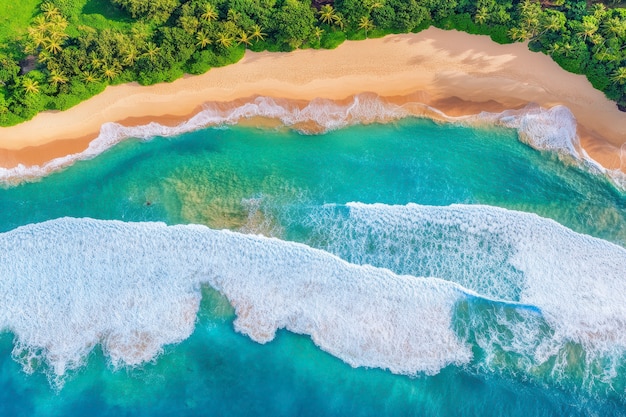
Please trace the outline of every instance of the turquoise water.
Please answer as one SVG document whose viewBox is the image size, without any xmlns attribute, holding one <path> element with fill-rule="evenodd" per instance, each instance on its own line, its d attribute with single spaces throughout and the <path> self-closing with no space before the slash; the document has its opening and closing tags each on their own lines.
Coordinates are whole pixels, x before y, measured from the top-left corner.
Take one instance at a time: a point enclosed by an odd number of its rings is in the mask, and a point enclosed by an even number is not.
<svg viewBox="0 0 626 417">
<path fill-rule="evenodd" d="M 85 161 L 35 182 L 0 190 L 0 231 L 67 216 L 129 222 L 161 221 L 170 224 L 196 224 L 294 241 L 328 251 L 354 264 L 367 264 L 387 268 L 398 274 L 440 277 L 489 298 L 461 297 L 452 305 L 450 329 L 472 355 L 471 360 L 448 364 L 433 372 L 416 369 L 398 374 L 371 366 L 353 367 L 320 347 L 308 336 L 281 330 L 267 344 L 260 344 L 234 329 L 235 312 L 224 297 L 204 284 L 194 334 L 179 343 L 166 344 L 158 358 L 133 367 L 115 367 L 102 347 L 96 346 L 80 366 L 58 379 L 43 353 L 35 355 L 32 375 L 23 371 L 24 350 L 15 349 L 16 329 L 9 324 L 0 341 L 0 409 L 3 415 L 418 415 L 549 416 L 626 415 L 625 363 L 619 340 L 607 351 L 560 328 L 561 317 L 549 302 L 539 305 L 523 294 L 531 280 L 552 279 L 559 274 L 551 270 L 530 271 L 541 260 L 510 261 L 523 250 L 515 237 L 526 224 L 545 231 L 546 245 L 565 248 L 548 256 L 547 265 L 567 265 L 601 243 L 576 237 L 540 219 L 497 212 L 474 213 L 465 206 L 487 205 L 536 214 L 578 232 L 617 244 L 614 258 L 597 261 L 619 270 L 625 268 L 620 247 L 626 246 L 626 196 L 605 180 L 547 153 L 538 152 L 518 142 L 514 131 L 503 129 L 475 129 L 408 119 L 396 123 L 351 127 L 321 135 L 303 135 L 284 129 L 271 130 L 246 127 L 210 128 L 172 138 L 157 138 L 148 142 L 128 140 L 92 160 Z M 421 207 L 461 204 L 451 224 L 433 221 L 444 212 Z M 479 228 L 486 224 L 513 224 L 511 231 L 466 232 L 464 224 Z M 560 297 L 562 304 L 584 302 L 564 292 Z M 32 239 L 46 238 L 41 232 L 32 232 Z"/>
</svg>

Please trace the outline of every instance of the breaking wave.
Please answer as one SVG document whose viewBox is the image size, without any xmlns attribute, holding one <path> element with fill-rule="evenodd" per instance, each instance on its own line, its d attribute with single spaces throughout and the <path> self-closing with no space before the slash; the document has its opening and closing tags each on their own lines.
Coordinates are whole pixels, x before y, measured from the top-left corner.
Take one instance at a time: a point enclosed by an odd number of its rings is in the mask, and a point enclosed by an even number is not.
<svg viewBox="0 0 626 417">
<path fill-rule="evenodd" d="M 471 353 L 452 331 L 451 320 L 454 304 L 468 294 L 459 285 L 444 281 L 396 275 L 387 270 L 350 264 L 330 254 L 300 244 L 196 226 L 169 226 L 159 223 L 129 223 L 66 218 L 24 227 L 0 235 L 0 328 L 14 333 L 17 341 L 13 355 L 29 370 L 43 360 L 58 377 L 78 367 L 95 344 L 100 344 L 114 365 L 136 365 L 155 357 L 165 344 L 176 343 L 188 338 L 193 331 L 201 295 L 200 286 L 205 283 L 225 294 L 236 310 L 235 328 L 261 344 L 272 340 L 277 329 L 284 328 L 296 333 L 308 334 L 318 346 L 354 366 L 380 367 L 399 373 L 435 373 L 450 363 L 462 364 L 470 360 Z"/>
<path fill-rule="evenodd" d="M 404 374 L 434 374 L 449 364 L 485 367 L 491 371 L 505 369 L 551 380 L 580 375 L 587 389 L 599 384 L 620 392 L 620 373 L 626 349 L 626 250 L 609 242 L 573 232 L 555 222 L 534 215 L 486 206 L 455 205 L 450 207 L 369 205 L 354 203 L 343 206 L 326 206 L 308 226 L 313 231 L 310 243 L 333 254 L 301 244 L 196 226 L 169 226 L 159 223 L 132 223 L 66 218 L 22 227 L 0 235 L 0 328 L 16 335 L 14 356 L 31 372 L 43 361 L 57 378 L 80 366 L 94 346 L 100 344 L 114 365 L 137 365 L 156 357 L 165 345 L 182 341 L 193 332 L 201 295 L 201 286 L 207 284 L 224 294 L 236 310 L 235 328 L 261 344 L 272 340 L 278 328 L 309 335 L 319 347 L 354 366 L 377 367 Z"/>
<path fill-rule="evenodd" d="M 148 140 L 158 136 L 174 136 L 207 127 L 236 124 L 246 119 L 257 118 L 277 120 L 283 125 L 307 134 L 324 132 L 356 124 L 382 123 L 413 116 L 431 118 L 436 120 L 471 125 L 494 125 L 517 129 L 521 141 L 539 150 L 549 150 L 574 159 L 596 173 L 607 175 L 617 184 L 626 188 L 626 181 L 622 172 L 608 170 L 589 157 L 581 147 L 576 132 L 576 120 L 568 108 L 559 105 L 546 110 L 533 104 L 519 110 L 509 110 L 499 113 L 482 112 L 476 115 L 457 117 L 451 117 L 440 111 L 421 103 L 411 102 L 400 105 L 387 101 L 375 94 L 363 93 L 342 102 L 325 99 L 316 99 L 309 102 L 302 102 L 266 97 L 260 97 L 227 103 L 206 103 L 204 109 L 189 120 L 174 127 L 169 127 L 153 122 L 146 125 L 129 127 L 114 123 L 104 123 L 97 138 L 93 140 L 85 151 L 54 159 L 40 166 L 18 166 L 10 169 L 0 168 L 0 181 L 6 184 L 15 184 L 25 181 L 32 181 L 67 167 L 80 160 L 92 159 L 125 139 L 132 138 Z"/>
<path fill-rule="evenodd" d="M 620 371 L 626 364 L 626 249 L 609 242 L 574 232 L 553 221 L 531 214 L 484 206 L 453 205 L 448 207 L 435 207 L 412 204 L 402 206 L 350 203 L 346 205 L 327 205 L 313 212 L 305 223 L 310 237 L 307 243 L 335 254 L 350 262 L 388 268 L 396 273 L 423 276 L 437 276 L 459 284 L 483 296 L 479 299 L 465 299 L 457 304 L 453 321 L 457 336 L 474 349 L 476 366 L 492 371 L 521 372 L 527 376 L 593 390 L 599 389 L 623 395 L 626 387 Z M 489 300 L 505 301 L 502 305 Z"/>
<path fill-rule="evenodd" d="M 517 302 L 538 307 L 549 322 L 564 337 L 607 352 L 615 348 L 626 349 L 626 249 L 609 242 L 574 232 L 551 220 L 532 214 L 479 205 L 454 205 L 447 207 L 424 206 L 413 204 L 398 206 L 375 204 L 350 203 L 344 206 L 328 205 L 311 215 L 307 225 L 311 230 L 310 244 L 328 251 L 356 264 L 370 264 L 390 269 L 397 273 L 424 276 L 436 276 L 455 282 L 475 292 L 494 299 Z"/>
</svg>

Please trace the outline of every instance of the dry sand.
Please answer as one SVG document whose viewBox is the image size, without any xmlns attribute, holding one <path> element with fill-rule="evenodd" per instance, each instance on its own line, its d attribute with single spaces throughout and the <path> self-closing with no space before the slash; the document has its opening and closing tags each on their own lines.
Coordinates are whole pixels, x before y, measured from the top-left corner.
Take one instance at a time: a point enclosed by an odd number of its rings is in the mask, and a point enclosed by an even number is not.
<svg viewBox="0 0 626 417">
<path fill-rule="evenodd" d="M 626 141 L 626 113 L 621 112 L 582 76 L 569 73 L 563 70 L 547 56 L 529 51 L 526 44 L 498 45 L 487 37 L 431 28 L 418 34 L 391 35 L 384 38 L 361 41 L 348 41 L 333 50 L 300 50 L 288 53 L 247 53 L 239 63 L 227 67 L 212 69 L 201 76 L 188 76 L 171 83 L 144 87 L 134 83 L 107 88 L 103 93 L 64 112 L 43 112 L 30 121 L 12 127 L 0 129 L 0 166 L 11 168 L 18 164 L 37 165 L 57 157 L 81 151 L 98 135 L 101 125 L 106 122 L 116 122 L 130 126 L 154 121 L 171 126 L 180 123 L 199 111 L 204 103 L 231 101 L 259 95 L 296 100 L 311 100 L 319 97 L 340 100 L 362 92 L 372 92 L 395 102 L 419 101 L 437 108 L 452 116 L 521 107 L 532 102 L 548 108 L 558 104 L 567 106 L 577 118 L 582 145 L 591 156 L 606 167 L 626 169 L 626 159 L 622 165 L 620 149 Z"/>
</svg>

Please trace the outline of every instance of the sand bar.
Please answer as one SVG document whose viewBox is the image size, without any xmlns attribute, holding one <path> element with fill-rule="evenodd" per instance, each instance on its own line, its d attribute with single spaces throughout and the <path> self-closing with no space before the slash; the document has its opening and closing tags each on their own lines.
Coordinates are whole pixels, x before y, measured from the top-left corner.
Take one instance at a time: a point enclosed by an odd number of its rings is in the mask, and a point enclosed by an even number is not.
<svg viewBox="0 0 626 417">
<path fill-rule="evenodd" d="M 213 69 L 200 76 L 188 76 L 171 83 L 143 87 L 135 83 L 109 87 L 102 93 L 64 112 L 43 112 L 30 121 L 0 130 L 0 166 L 10 168 L 19 164 L 34 165 L 85 149 L 88 143 L 97 136 L 103 123 L 116 122 L 130 126 L 154 121 L 171 126 L 180 123 L 199 111 L 204 103 L 231 101 L 259 95 L 296 100 L 310 100 L 320 97 L 339 100 L 364 92 L 372 92 L 395 102 L 418 101 L 435 107 L 452 116 L 521 107 L 532 102 L 548 108 L 561 103 L 568 107 L 577 119 L 582 144 L 591 157 L 611 169 L 626 169 L 626 160 L 622 161 L 620 148 L 626 143 L 626 113 L 621 112 L 582 76 L 569 73 L 561 69 L 550 57 L 529 51 L 526 44 L 498 45 L 488 37 L 431 28 L 418 34 L 391 35 L 383 38 L 363 41 L 348 41 L 333 50 L 300 50 L 288 53 L 257 53 L 248 51 L 239 63 L 226 67 Z"/>
</svg>

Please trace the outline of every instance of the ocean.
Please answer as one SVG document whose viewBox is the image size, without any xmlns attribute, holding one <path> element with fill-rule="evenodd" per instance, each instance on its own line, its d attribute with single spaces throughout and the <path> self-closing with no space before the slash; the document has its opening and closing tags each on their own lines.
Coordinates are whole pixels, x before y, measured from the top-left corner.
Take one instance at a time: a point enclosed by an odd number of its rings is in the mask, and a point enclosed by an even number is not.
<svg viewBox="0 0 626 417">
<path fill-rule="evenodd" d="M 622 416 L 626 409 L 626 193 L 591 166 L 563 152 L 536 149 L 518 140 L 518 130 L 499 126 L 439 123 L 410 116 L 379 123 L 335 123 L 322 133 L 303 134 L 298 127 L 222 124 L 165 137 L 143 132 L 140 139 L 127 139 L 45 176 L 0 188 L 0 416 L 193 416 L 200 415 L 335 416 Z"/>
</svg>

